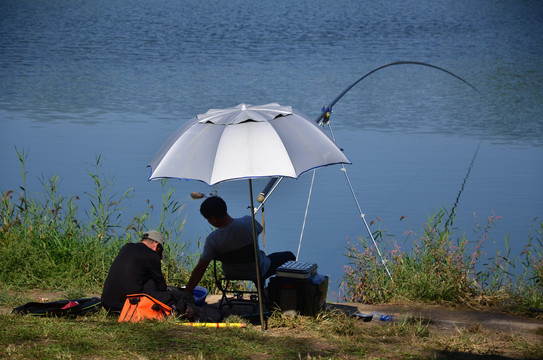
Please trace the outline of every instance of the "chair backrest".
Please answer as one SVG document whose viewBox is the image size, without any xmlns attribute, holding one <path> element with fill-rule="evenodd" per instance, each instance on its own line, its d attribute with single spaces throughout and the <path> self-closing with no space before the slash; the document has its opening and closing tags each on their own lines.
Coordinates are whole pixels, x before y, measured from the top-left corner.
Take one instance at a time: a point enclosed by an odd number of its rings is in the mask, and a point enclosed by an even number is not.
<svg viewBox="0 0 543 360">
<path fill-rule="evenodd" d="M 254 246 L 255 245 L 251 244 L 240 248 L 233 251 L 221 254 L 218 260 L 224 263 L 238 264 L 255 263 L 255 257 Z"/>
<path fill-rule="evenodd" d="M 218 258 L 216 260 L 221 262 L 223 266 L 223 273 L 226 278 L 241 280 L 252 280 L 256 277 L 255 272 L 251 269 L 255 268 L 255 260 L 254 245 L 250 244 L 230 252 L 224 253 Z M 228 268 L 228 264 L 231 264 L 235 267 L 239 265 L 245 265 L 252 270 L 243 276 L 233 276 L 232 274 L 228 274 L 227 270 Z"/>
</svg>

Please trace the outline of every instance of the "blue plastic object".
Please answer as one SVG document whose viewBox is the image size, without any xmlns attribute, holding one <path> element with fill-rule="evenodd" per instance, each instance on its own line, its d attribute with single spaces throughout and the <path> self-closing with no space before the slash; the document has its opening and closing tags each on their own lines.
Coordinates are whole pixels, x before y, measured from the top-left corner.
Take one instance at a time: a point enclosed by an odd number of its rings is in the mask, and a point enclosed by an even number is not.
<svg viewBox="0 0 543 360">
<path fill-rule="evenodd" d="M 208 294 L 208 290 L 205 288 L 197 285 L 193 291 L 193 295 L 195 299 L 195 304 L 198 306 L 202 306 L 205 304 L 205 300 Z"/>
<path fill-rule="evenodd" d="M 373 310 L 372 314 L 375 318 L 379 318 L 382 321 L 393 321 L 393 316 L 391 315 L 387 315 L 374 311 Z"/>
</svg>

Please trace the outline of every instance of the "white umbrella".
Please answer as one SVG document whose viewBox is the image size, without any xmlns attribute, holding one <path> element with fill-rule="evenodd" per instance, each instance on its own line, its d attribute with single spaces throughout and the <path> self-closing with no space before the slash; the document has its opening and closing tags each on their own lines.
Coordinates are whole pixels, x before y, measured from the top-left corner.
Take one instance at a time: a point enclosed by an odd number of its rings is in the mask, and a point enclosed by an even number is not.
<svg viewBox="0 0 543 360">
<path fill-rule="evenodd" d="M 267 105 L 257 106 L 242 104 L 232 108 L 222 109 L 211 109 L 207 113 L 197 116 L 178 129 L 160 149 L 150 164 L 152 171 L 150 180 L 158 178 L 176 178 L 200 180 L 210 185 L 224 181 L 242 179 L 280 176 L 294 178 L 311 169 L 326 165 L 350 162 L 329 137 L 313 122 L 301 113 L 288 106 L 281 106 L 275 102 Z"/>
<path fill-rule="evenodd" d="M 151 173 L 149 180 L 168 178 L 190 179 L 202 181 L 210 185 L 229 180 L 248 179 L 253 222 L 253 233 L 256 259 L 258 246 L 254 226 L 254 211 L 252 185 L 251 179 L 266 177 L 285 177 L 296 178 L 305 172 L 322 166 L 350 162 L 333 141 L 322 131 L 318 125 L 299 112 L 288 106 L 280 106 L 277 102 L 259 106 L 241 104 L 235 107 L 223 109 L 211 109 L 206 113 L 197 116 L 178 129 L 160 149 L 150 163 Z M 264 327 L 259 266 L 256 261 L 256 270 L 261 322 Z"/>
</svg>

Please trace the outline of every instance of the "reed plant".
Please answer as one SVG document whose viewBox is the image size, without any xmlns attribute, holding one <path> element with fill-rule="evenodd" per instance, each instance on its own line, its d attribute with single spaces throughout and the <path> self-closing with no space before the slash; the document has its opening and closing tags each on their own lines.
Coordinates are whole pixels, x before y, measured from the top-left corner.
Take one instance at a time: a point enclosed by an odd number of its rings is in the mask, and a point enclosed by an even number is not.
<svg viewBox="0 0 543 360">
<path fill-rule="evenodd" d="M 121 247 L 127 242 L 138 241 L 142 233 L 151 228 L 161 231 L 166 237 L 163 268 L 167 283 L 174 285 L 181 285 L 187 282 L 191 268 L 195 262 L 195 256 L 189 250 L 191 243 L 181 238 L 185 220 L 182 214 L 183 206 L 175 198 L 174 190 L 166 181 L 162 182 L 163 197 L 159 217 L 154 219 L 154 205 L 148 200 L 142 212 L 131 217 L 125 216 L 126 202 L 134 197 L 134 188 L 129 189 L 120 194 L 114 191 L 113 179 L 102 173 L 103 159 L 97 155 L 92 170 L 88 172 L 93 192 L 85 192 L 83 199 L 77 195 L 65 196 L 60 189 L 61 179 L 57 176 L 39 179 L 43 189 L 35 194 L 27 188 L 28 170 L 24 167 L 29 154 L 16 150 L 20 164 L 22 183 L 18 192 L 10 190 L 1 192 L 0 214 L 0 282 L 4 287 L 23 288 L 58 289 L 91 293 L 100 293 L 111 264 Z M 213 284 L 210 274 L 206 274 L 202 284 L 212 290 Z"/>
<path fill-rule="evenodd" d="M 410 244 L 410 248 L 406 250 L 399 247 L 393 237 L 381 229 L 373 232 L 374 238 L 387 250 L 384 255 L 384 260 L 391 272 L 392 278 L 386 273 L 382 263 L 372 244 L 366 238 L 360 237 L 357 243 L 350 243 L 347 247 L 348 266 L 346 266 L 341 288 L 341 299 L 348 301 L 371 303 L 378 303 L 398 301 L 411 301 L 427 303 L 437 303 L 462 304 L 470 306 L 490 305 L 503 306 L 525 312 L 532 308 L 541 308 L 543 304 L 543 283 L 542 279 L 543 259 L 542 235 L 543 222 L 538 222 L 529 238 L 525 249 L 519 259 L 513 259 L 506 238 L 506 251 L 486 259 L 480 249 L 485 241 L 491 241 L 489 234 L 499 217 L 493 215 L 489 217 L 484 228 L 475 230 L 476 239 L 468 239 L 465 234 L 459 234 L 452 230 L 450 218 L 445 222 L 448 215 L 446 209 L 441 209 L 436 213 L 430 215 L 420 235 L 409 231 L 406 236 L 406 243 Z"/>
</svg>

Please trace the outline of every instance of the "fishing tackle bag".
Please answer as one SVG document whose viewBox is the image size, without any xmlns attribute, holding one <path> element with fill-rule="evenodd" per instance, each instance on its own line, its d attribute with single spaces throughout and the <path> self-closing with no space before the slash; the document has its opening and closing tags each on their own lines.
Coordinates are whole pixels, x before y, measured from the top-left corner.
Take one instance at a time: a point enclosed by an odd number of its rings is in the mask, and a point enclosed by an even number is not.
<svg viewBox="0 0 543 360">
<path fill-rule="evenodd" d="M 171 307 L 146 294 L 132 294 L 127 296 L 119 318 L 118 322 L 138 322 L 143 321 L 146 319 L 153 319 L 162 320 L 171 315 L 172 311 Z"/>
<path fill-rule="evenodd" d="M 89 298 L 85 298 L 47 302 L 30 302 L 15 308 L 10 312 L 13 314 L 58 317 L 74 317 L 86 315 L 86 314 L 98 311 L 101 307 L 101 299 L 97 297 L 91 297 Z"/>
</svg>

